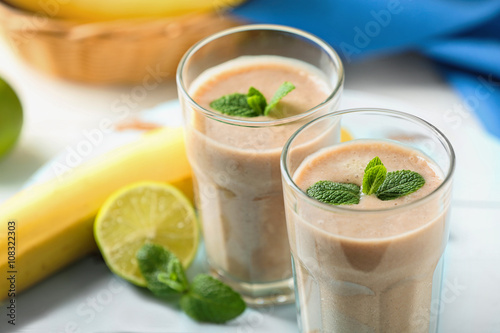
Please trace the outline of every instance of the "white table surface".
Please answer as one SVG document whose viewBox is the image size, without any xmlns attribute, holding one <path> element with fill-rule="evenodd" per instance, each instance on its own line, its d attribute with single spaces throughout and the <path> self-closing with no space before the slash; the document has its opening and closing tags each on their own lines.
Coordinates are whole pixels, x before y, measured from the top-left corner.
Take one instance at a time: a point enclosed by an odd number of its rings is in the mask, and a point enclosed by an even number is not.
<svg viewBox="0 0 500 333">
<path fill-rule="evenodd" d="M 458 162 L 452 212 L 452 228 L 447 256 L 446 281 L 450 295 L 442 309 L 441 332 L 475 332 L 500 333 L 500 244 L 500 177 L 494 175 L 500 171 L 500 141 L 486 134 L 478 123 L 473 114 L 467 111 L 460 114 L 460 121 L 450 121 L 445 115 L 462 108 L 463 102 L 447 85 L 428 61 L 416 55 L 407 54 L 353 64 L 346 64 L 346 88 L 387 98 L 392 101 L 388 106 L 399 105 L 424 110 L 427 119 L 439 125 L 455 146 Z M 169 81 L 148 92 L 144 98 L 133 97 L 134 86 L 102 87 L 73 83 L 48 77 L 30 68 L 16 58 L 0 39 L 0 75 L 9 81 L 19 94 L 24 106 L 25 123 L 20 141 L 12 153 L 0 162 L 0 203 L 17 192 L 36 170 L 56 155 L 84 138 L 84 132 L 96 128 L 103 118 L 116 119 L 113 107 L 120 103 L 124 106 L 127 96 L 132 101 L 128 109 L 134 114 L 176 97 L 175 82 Z M 105 267 L 94 258 L 88 258 L 24 293 L 19 299 L 25 301 L 18 309 L 18 326 L 14 329 L 6 325 L 5 310 L 0 310 L 0 332 L 65 332 L 64 322 L 49 321 L 56 315 L 74 315 L 74 309 L 63 312 L 64 304 L 79 304 L 95 290 L 106 290 L 113 281 Z M 264 310 L 251 310 L 231 325 L 212 328 L 212 332 L 269 332 L 271 327 L 287 327 L 283 332 L 294 332 L 296 329 L 293 306 Z M 125 313 L 114 313 L 112 304 L 102 312 L 96 312 L 95 321 L 107 324 L 86 326 L 82 323 L 80 332 L 116 332 L 117 328 L 113 323 L 128 316 L 141 316 L 138 320 L 150 323 L 157 330 L 149 329 L 143 331 L 160 332 L 165 321 L 134 308 L 133 303 Z M 181 322 L 164 327 L 164 332 L 208 332 L 209 325 L 202 330 L 182 330 L 182 322 L 189 322 L 186 316 L 174 317 Z M 96 281 L 85 281 L 79 276 L 82 269 L 87 269 L 95 273 Z M 137 289 L 126 289 L 126 293 L 120 293 L 112 300 L 119 303 L 126 294 L 138 294 Z M 142 331 L 137 327 L 129 326 L 127 331 Z"/>
</svg>

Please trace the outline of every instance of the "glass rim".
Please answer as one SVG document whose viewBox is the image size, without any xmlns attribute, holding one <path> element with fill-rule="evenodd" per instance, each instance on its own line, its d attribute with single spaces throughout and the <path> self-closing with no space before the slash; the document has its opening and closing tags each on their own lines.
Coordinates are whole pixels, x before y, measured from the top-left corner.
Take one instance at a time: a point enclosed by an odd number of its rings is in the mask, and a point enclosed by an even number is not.
<svg viewBox="0 0 500 333">
<path fill-rule="evenodd" d="M 436 127 L 427 121 L 417 116 L 404 112 L 390 109 L 380 108 L 352 108 L 331 112 L 314 119 L 300 127 L 288 140 L 284 145 L 280 159 L 280 170 L 284 181 L 297 193 L 308 202 L 318 207 L 323 208 L 328 211 L 340 213 L 363 214 L 385 213 L 391 211 L 396 211 L 414 206 L 426 201 L 433 197 L 443 188 L 449 185 L 452 180 L 455 168 L 455 162 L 456 158 L 454 150 L 448 138 Z M 330 205 L 319 201 L 308 196 L 295 182 L 290 174 L 287 162 L 288 153 L 291 145 L 295 139 L 302 131 L 326 118 L 335 117 L 355 113 L 365 113 L 380 114 L 410 120 L 426 127 L 436 136 L 447 152 L 450 162 L 448 170 L 442 170 L 445 174 L 443 182 L 435 189 L 430 193 L 425 196 L 414 201 L 392 207 L 380 209 L 358 210 L 351 209 L 340 205 Z"/>
<path fill-rule="evenodd" d="M 266 127 L 280 125 L 294 122 L 308 117 L 320 110 L 327 104 L 334 100 L 338 95 L 343 85 L 344 79 L 344 70 L 342 62 L 337 52 L 326 42 L 322 39 L 305 31 L 287 26 L 270 24 L 251 24 L 236 27 L 224 30 L 207 37 L 194 44 L 183 56 L 178 66 L 176 76 L 177 86 L 181 93 L 192 107 L 212 119 L 233 125 L 249 127 Z M 232 117 L 204 108 L 194 101 L 186 89 L 183 74 L 184 69 L 189 59 L 204 46 L 218 39 L 232 34 L 249 31 L 258 31 L 258 30 L 290 33 L 307 39 L 321 48 L 330 58 L 336 67 L 338 75 L 335 85 L 331 93 L 327 98 L 317 105 L 302 113 L 289 117 L 274 120 L 258 121 L 250 121 Z"/>
</svg>

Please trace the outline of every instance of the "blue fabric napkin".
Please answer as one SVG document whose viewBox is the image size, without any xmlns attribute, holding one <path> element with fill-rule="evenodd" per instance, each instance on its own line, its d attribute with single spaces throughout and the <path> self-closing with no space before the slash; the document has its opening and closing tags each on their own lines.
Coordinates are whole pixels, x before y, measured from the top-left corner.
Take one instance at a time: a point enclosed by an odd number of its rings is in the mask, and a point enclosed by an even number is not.
<svg viewBox="0 0 500 333">
<path fill-rule="evenodd" d="M 500 0 L 317 0 L 249 0 L 242 5 L 233 9 L 233 14 L 254 23 L 269 23 L 287 25 L 308 31 L 324 39 L 336 49 L 345 62 L 352 62 L 364 57 L 382 55 L 407 50 L 416 50 L 435 60 L 443 70 L 444 75 L 463 98 L 463 105 L 451 110 L 450 119 L 466 116 L 459 107 L 468 107 L 473 109 L 488 131 L 500 138 Z"/>
</svg>

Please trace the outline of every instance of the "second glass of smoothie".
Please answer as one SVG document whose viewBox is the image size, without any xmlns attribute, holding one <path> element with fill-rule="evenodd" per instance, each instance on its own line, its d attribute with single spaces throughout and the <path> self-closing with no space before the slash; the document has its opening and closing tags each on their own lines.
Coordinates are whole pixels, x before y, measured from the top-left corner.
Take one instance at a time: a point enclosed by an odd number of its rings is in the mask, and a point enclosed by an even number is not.
<svg viewBox="0 0 500 333">
<path fill-rule="evenodd" d="M 212 36 L 200 42 L 187 52 L 180 64 L 177 75 L 179 94 L 185 120 L 187 153 L 195 176 L 196 203 L 202 224 L 208 260 L 212 273 L 238 291 L 250 305 L 263 305 L 271 303 L 285 303 L 293 300 L 293 287 L 289 245 L 287 236 L 279 161 L 282 148 L 289 137 L 301 126 L 314 118 L 337 109 L 343 85 L 344 75 L 340 59 L 334 50 L 323 41 L 305 32 L 287 27 L 267 25 L 252 25 L 231 29 Z M 211 102 L 223 96 L 235 93 L 246 94 L 250 87 L 256 87 L 269 102 L 283 82 L 291 82 L 296 88 L 282 99 L 270 116 L 236 117 L 223 114 L 210 107 Z M 312 134 L 301 143 L 304 147 L 313 146 L 317 148 L 328 145 L 338 138 L 339 126 L 334 122 L 325 125 L 321 132 Z"/>
<path fill-rule="evenodd" d="M 396 111 L 380 109 L 356 109 L 336 112 L 319 118 L 306 125 L 293 135 L 283 150 L 282 169 L 288 229 L 294 266 L 299 324 L 303 333 L 337 332 L 404 333 L 435 333 L 440 309 L 434 306 L 439 303 L 443 252 L 447 243 L 449 226 L 448 220 L 453 172 L 455 162 L 453 148 L 441 132 L 428 123 L 414 116 Z M 320 130 L 335 119 L 352 134 L 353 140 L 321 148 L 309 147 L 306 154 L 301 144 L 303 139 Z M 369 192 L 370 185 L 362 180 L 369 164 L 376 156 L 384 164 L 387 177 L 381 187 L 384 194 Z M 359 200 L 340 205 L 333 198 L 346 202 L 347 192 L 339 192 L 319 190 L 315 193 L 309 190 L 318 183 L 357 186 L 353 191 Z M 410 184 L 408 173 L 417 172 L 425 182 L 419 181 L 420 188 Z M 391 178 L 399 172 L 405 174 L 407 178 Z"/>
</svg>

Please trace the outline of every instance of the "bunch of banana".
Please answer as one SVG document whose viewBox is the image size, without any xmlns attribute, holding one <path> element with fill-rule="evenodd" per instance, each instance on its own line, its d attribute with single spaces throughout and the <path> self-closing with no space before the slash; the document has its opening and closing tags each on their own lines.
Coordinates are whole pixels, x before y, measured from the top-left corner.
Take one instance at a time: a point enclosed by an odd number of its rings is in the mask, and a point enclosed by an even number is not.
<svg viewBox="0 0 500 333">
<path fill-rule="evenodd" d="M 51 17 L 86 21 L 90 22 L 95 21 L 104 21 L 120 19 L 139 18 L 171 17 L 191 13 L 195 13 L 213 11 L 235 6 L 244 0 L 131 0 L 127 1 L 119 0 L 50 0 L 6 0 L 6 2 L 18 8 Z"/>
<path fill-rule="evenodd" d="M 124 146 L 91 161 L 57 178 L 26 189 L 0 205 L 0 248 L 5 250 L 15 242 L 15 260 L 14 267 L 10 266 L 8 255 L 0 255 L 0 272 L 7 272 L 13 270 L 17 271 L 15 291 L 19 292 L 96 249 L 92 231 L 93 221 L 97 212 L 107 198 L 118 189 L 128 184 L 146 180 L 167 182 L 177 187 L 192 199 L 192 187 L 191 170 L 186 157 L 183 128 L 165 128 L 144 134 L 138 141 Z M 10 283 L 3 277 L 0 281 L 0 299 L 7 297 Z M 10 220 L 15 222 L 15 239 L 8 238 L 9 224 Z"/>
</svg>

